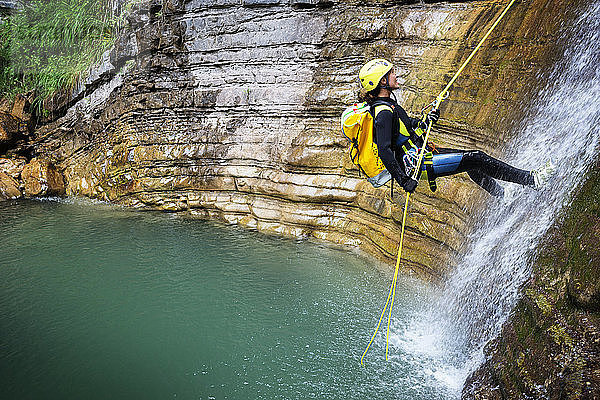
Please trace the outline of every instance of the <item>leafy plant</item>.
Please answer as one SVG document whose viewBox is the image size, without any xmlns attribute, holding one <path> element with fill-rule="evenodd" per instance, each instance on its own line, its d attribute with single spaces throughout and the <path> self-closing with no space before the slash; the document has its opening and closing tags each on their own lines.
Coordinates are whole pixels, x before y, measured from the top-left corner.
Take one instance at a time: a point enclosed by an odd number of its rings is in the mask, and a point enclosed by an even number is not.
<svg viewBox="0 0 600 400">
<path fill-rule="evenodd" d="M 78 77 L 100 58 L 105 51 L 112 46 L 118 33 L 125 25 L 124 14 L 134 1 L 129 1 L 124 8 L 114 0 L 30 0 L 20 2 L 18 10 L 0 23 L 0 97 L 12 97 L 18 93 L 34 93 L 33 105 L 38 111 L 42 111 L 43 101 L 61 89 L 67 89 L 77 82 Z"/>
</svg>

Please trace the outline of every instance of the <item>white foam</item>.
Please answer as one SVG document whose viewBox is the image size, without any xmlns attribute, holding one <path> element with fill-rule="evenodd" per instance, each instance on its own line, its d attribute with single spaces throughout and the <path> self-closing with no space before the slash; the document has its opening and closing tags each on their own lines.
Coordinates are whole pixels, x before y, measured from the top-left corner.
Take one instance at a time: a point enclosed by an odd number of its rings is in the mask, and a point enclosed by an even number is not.
<svg viewBox="0 0 600 400">
<path fill-rule="evenodd" d="M 423 372 L 430 375 L 450 390 L 460 390 L 466 377 L 484 360 L 483 346 L 497 335 L 520 296 L 520 289 L 531 273 L 530 259 L 539 242 L 575 189 L 598 154 L 600 139 L 600 107 L 596 100 L 600 95 L 600 74 L 596 65 L 600 55 L 600 2 L 596 1 L 572 25 L 579 32 L 571 32 L 578 40 L 554 69 L 546 87 L 539 93 L 522 125 L 517 139 L 510 144 L 505 160 L 515 166 L 530 170 L 542 165 L 551 157 L 558 169 L 544 189 L 539 191 L 513 184 L 505 184 L 505 199 L 492 204 L 483 217 L 478 228 L 471 236 L 471 244 L 455 272 L 451 275 L 439 300 L 420 314 L 404 329 L 399 328 L 393 342 L 408 352 L 429 361 Z"/>
</svg>

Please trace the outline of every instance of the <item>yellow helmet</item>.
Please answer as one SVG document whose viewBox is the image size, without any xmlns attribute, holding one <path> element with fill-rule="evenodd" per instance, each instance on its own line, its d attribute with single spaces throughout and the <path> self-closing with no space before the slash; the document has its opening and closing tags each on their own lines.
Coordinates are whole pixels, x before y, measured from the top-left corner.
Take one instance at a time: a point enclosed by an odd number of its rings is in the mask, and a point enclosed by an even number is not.
<svg viewBox="0 0 600 400">
<path fill-rule="evenodd" d="M 361 69 L 359 73 L 359 78 L 363 87 L 368 91 L 375 89 L 378 85 L 382 77 L 384 77 L 393 67 L 392 63 L 384 59 L 373 59 L 365 64 Z"/>
</svg>

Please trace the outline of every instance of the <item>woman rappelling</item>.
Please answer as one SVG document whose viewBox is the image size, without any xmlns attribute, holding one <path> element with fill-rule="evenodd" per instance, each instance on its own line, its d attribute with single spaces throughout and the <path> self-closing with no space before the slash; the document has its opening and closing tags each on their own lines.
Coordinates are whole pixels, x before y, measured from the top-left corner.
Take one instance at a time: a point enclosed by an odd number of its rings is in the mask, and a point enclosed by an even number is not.
<svg viewBox="0 0 600 400">
<path fill-rule="evenodd" d="M 437 122 L 440 115 L 439 110 L 433 109 L 422 119 L 411 118 L 392 96 L 392 91 L 399 88 L 393 64 L 385 59 L 374 59 L 365 64 L 360 70 L 359 77 L 362 86 L 366 92 L 363 99 L 368 105 L 368 111 L 373 120 L 372 137 L 373 146 L 378 151 L 374 151 L 383 164 L 387 172 L 376 180 L 370 180 L 375 186 L 379 186 L 392 178 L 398 182 L 406 192 L 413 193 L 418 183 L 414 173 L 416 168 L 420 168 L 419 175 L 424 174 L 429 182 L 431 190 L 436 190 L 435 178 L 466 172 L 473 181 L 494 196 L 503 197 L 503 189 L 495 179 L 539 188 L 545 184 L 555 169 L 551 162 L 536 170 L 529 171 L 516 168 L 494 158 L 479 150 L 463 150 L 444 148 L 434 148 L 427 144 L 421 167 L 417 161 L 424 142 L 424 134 L 428 125 Z"/>
</svg>

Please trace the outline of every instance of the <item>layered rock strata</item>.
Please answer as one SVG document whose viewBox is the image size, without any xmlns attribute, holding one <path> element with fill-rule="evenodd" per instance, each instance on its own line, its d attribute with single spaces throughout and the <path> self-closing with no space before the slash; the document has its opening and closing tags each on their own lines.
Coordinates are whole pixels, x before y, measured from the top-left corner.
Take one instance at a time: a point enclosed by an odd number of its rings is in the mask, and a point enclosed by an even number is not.
<svg viewBox="0 0 600 400">
<path fill-rule="evenodd" d="M 28 99 L 23 95 L 17 95 L 14 100 L 0 99 L 0 154 L 12 153 L 10 155 L 17 155 L 26 151 L 29 134 L 35 129 L 35 121 L 30 112 L 30 105 Z"/>
<path fill-rule="evenodd" d="M 35 158 L 28 162 L 23 158 L 0 158 L 0 201 L 5 200 L 12 200 L 24 197 L 33 197 L 59 195 L 65 195 L 65 186 L 63 176 L 52 163 L 47 160 L 39 159 Z"/>
<path fill-rule="evenodd" d="M 311 236 L 347 246 L 356 246 L 382 259 L 394 260 L 399 238 L 403 199 L 398 190 L 393 200 L 388 188 L 373 189 L 358 173 L 347 157 L 347 142 L 340 134 L 338 117 L 344 106 L 355 101 L 358 88 L 357 73 L 361 65 L 373 56 L 393 59 L 403 87 L 395 95 L 413 113 L 432 101 L 505 5 L 504 0 L 423 4 L 419 2 L 291 0 L 168 0 L 143 2 L 133 11 L 130 21 L 131 29 L 61 104 L 62 115 L 37 129 L 32 153 L 54 162 L 64 175 L 67 194 L 88 196 L 136 207 L 159 209 L 227 221 L 264 231 L 296 236 Z M 510 134 L 515 115 L 527 102 L 536 79 L 556 54 L 555 39 L 570 2 L 554 0 L 536 0 L 516 4 L 457 82 L 442 109 L 442 119 L 433 134 L 434 142 L 447 147 L 484 149 L 497 157 Z M 438 180 L 438 191 L 432 195 L 423 183 L 411 199 L 402 268 L 427 277 L 441 277 L 460 249 L 472 221 L 472 216 L 487 196 L 464 176 Z"/>
</svg>

